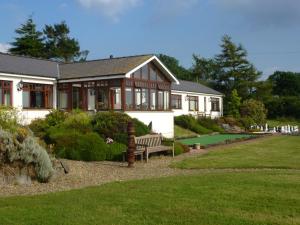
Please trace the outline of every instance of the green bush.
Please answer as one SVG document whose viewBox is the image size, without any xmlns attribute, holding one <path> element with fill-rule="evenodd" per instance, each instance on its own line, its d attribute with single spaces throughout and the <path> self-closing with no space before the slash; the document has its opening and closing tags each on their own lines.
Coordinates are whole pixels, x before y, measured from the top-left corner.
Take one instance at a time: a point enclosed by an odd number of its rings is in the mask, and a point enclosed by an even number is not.
<svg viewBox="0 0 300 225">
<path fill-rule="evenodd" d="M 124 113 L 112 112 L 100 112 L 96 114 L 95 114 L 92 119 L 92 124 L 94 131 L 104 138 L 111 138 L 118 142 L 122 143 L 127 144 L 127 126 L 129 121 L 132 120 L 134 124 L 136 132 L 136 136 L 140 136 L 145 135 L 150 133 L 150 129 L 144 124 L 136 119 L 131 119 L 128 115 Z"/>
<path fill-rule="evenodd" d="M 179 142 L 175 142 L 174 145 L 174 153 L 175 155 L 179 155 L 183 153 L 189 152 L 189 147 Z"/>
<path fill-rule="evenodd" d="M 243 127 L 247 129 L 248 130 L 249 130 L 251 126 L 255 124 L 255 121 L 250 117 L 244 117 L 240 118 L 240 120 L 241 124 L 242 122 Z"/>
<path fill-rule="evenodd" d="M 199 118 L 198 121 L 202 126 L 206 128 L 215 132 L 220 132 L 220 133 L 224 132 L 224 129 L 220 127 L 217 121 L 217 120 L 212 119 L 208 118 Z"/>
<path fill-rule="evenodd" d="M 199 124 L 199 122 L 193 116 L 189 115 L 183 115 L 175 117 L 175 124 L 182 127 L 186 129 L 188 129 L 195 132 L 199 134 L 208 134 L 212 132 L 212 131 L 206 128 Z"/>
<path fill-rule="evenodd" d="M 79 131 L 75 130 L 69 130 L 59 129 L 51 133 L 51 139 L 55 140 L 55 152 L 57 156 L 61 158 L 65 158 L 74 160 L 93 161 L 101 161 L 106 159 L 106 154 L 108 150 L 108 146 L 100 136 L 96 133 L 88 133 L 84 134 Z"/>
<path fill-rule="evenodd" d="M 266 123 L 266 117 L 267 111 L 265 108 L 264 104 L 260 101 L 252 99 L 247 99 L 249 100 L 245 100 L 242 104 L 240 110 L 241 117 L 247 117 L 252 119 L 255 123 L 260 125 Z"/>
<path fill-rule="evenodd" d="M 16 132 L 17 128 L 19 127 L 18 122 L 18 117 L 16 109 L 15 109 L 11 107 L 3 106 L 0 105 L 0 127 L 5 130 L 12 132 Z"/>
<path fill-rule="evenodd" d="M 123 152 L 127 150 L 127 146 L 123 144 L 114 142 L 115 143 L 109 144 L 108 145 L 108 149 L 106 155 L 106 160 L 111 161 L 121 161 L 123 156 Z"/>
</svg>

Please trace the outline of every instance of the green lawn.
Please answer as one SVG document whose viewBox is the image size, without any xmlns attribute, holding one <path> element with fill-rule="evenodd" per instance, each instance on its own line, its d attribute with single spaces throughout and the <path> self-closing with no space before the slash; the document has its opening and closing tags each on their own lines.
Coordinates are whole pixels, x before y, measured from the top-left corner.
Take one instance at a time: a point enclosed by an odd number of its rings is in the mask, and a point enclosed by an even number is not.
<svg viewBox="0 0 300 225">
<path fill-rule="evenodd" d="M 158 225 L 162 224 L 167 225 L 187 224 L 208 225 L 291 225 L 300 224 L 300 137 L 282 136 L 256 140 L 251 143 L 240 143 L 234 147 L 227 146 L 222 150 L 211 152 L 195 159 L 184 160 L 176 166 L 186 168 L 257 168 L 261 167 L 276 168 L 293 168 L 294 170 L 281 169 L 237 171 L 233 170 L 201 170 L 195 175 L 177 176 L 157 179 L 110 183 L 102 186 L 36 196 L 0 198 L 0 224 L 7 225 L 13 224 L 20 225 L 61 224 L 59 225 L 103 224 Z"/>
<path fill-rule="evenodd" d="M 5 225 L 16 224 L 20 225 L 41 224 L 68 224 L 72 225 L 79 224 L 128 224 L 132 225 L 139 224 L 151 224 L 155 225 L 164 224 L 176 225 L 188 224 L 207 225 L 212 224 L 225 225 L 237 225 L 276 224 L 281 225 L 300 224 L 300 177 L 298 172 L 263 172 L 261 173 L 226 173 L 206 174 L 194 176 L 182 176 L 166 178 L 107 184 L 99 187 L 88 188 L 81 190 L 70 191 L 32 197 L 17 197 L 0 199 L 0 223 Z"/>
<path fill-rule="evenodd" d="M 182 143 L 186 145 L 192 145 L 196 143 L 200 143 L 202 146 L 206 146 L 210 144 L 215 144 L 223 142 L 227 140 L 231 140 L 243 138 L 247 138 L 252 136 L 254 135 L 244 134 L 218 134 L 216 135 L 205 135 L 198 137 L 179 140 Z"/>
<path fill-rule="evenodd" d="M 180 138 L 191 137 L 198 136 L 198 134 L 191 131 L 187 129 L 185 129 L 179 126 L 175 125 L 174 126 L 174 132 L 175 138 Z"/>
<path fill-rule="evenodd" d="M 258 140 L 255 142 L 240 144 L 233 147 L 229 146 L 217 151 L 212 151 L 207 154 L 194 158 L 186 159 L 173 165 L 182 168 L 198 169 L 203 168 L 285 168 L 300 169 L 300 136 L 276 136 Z"/>
</svg>

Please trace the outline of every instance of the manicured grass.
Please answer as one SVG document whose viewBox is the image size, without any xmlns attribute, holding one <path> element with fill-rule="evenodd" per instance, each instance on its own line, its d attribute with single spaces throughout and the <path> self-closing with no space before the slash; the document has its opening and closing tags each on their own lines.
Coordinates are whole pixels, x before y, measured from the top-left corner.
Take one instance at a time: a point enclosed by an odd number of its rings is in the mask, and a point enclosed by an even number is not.
<svg viewBox="0 0 300 225">
<path fill-rule="evenodd" d="M 185 129 L 179 126 L 175 125 L 174 126 L 174 132 L 175 138 L 179 138 L 192 137 L 198 136 L 198 134 L 187 129 Z"/>
<path fill-rule="evenodd" d="M 73 225 L 80 224 L 128 224 L 132 225 L 139 224 L 150 224 L 157 225 L 161 224 L 180 225 L 184 224 L 211 225 L 209 224 L 227 225 L 286 224 L 300 224 L 300 177 L 299 172 L 264 172 L 258 173 L 227 173 L 205 174 L 194 176 L 181 176 L 149 180 L 115 183 L 108 184 L 103 186 L 31 197 L 0 198 L 0 223 L 6 225 L 15 224 L 20 225 L 24 224 L 28 225 L 67 224 Z"/>
<path fill-rule="evenodd" d="M 219 134 L 215 135 L 204 135 L 200 137 L 190 138 L 180 140 L 180 142 L 186 145 L 192 145 L 196 143 L 200 143 L 203 147 L 204 146 L 211 144 L 215 144 L 223 142 L 227 140 L 231 140 L 243 138 L 247 138 L 252 136 L 254 135 L 244 134 Z"/>
<path fill-rule="evenodd" d="M 222 150 L 212 151 L 207 154 L 194 158 L 186 159 L 173 165 L 180 168 L 198 169 L 203 168 L 285 168 L 300 169 L 300 136 L 275 136 L 249 143 L 242 143 L 233 147 L 231 146 L 224 147 Z"/>
</svg>

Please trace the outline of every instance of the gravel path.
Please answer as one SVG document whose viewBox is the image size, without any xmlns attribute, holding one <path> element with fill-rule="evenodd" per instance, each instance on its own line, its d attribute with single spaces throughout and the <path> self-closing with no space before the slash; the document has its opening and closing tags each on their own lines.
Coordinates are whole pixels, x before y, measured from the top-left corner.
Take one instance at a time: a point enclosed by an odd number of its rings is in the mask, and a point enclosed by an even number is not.
<svg viewBox="0 0 300 225">
<path fill-rule="evenodd" d="M 170 168 L 169 165 L 174 162 L 190 157 L 195 157 L 199 155 L 207 153 L 209 150 L 199 150 L 197 151 L 193 151 L 173 158 L 169 156 L 153 157 L 150 159 L 148 163 L 136 162 L 134 168 L 127 168 L 127 163 L 113 162 L 88 162 L 64 160 L 70 168 L 70 172 L 68 174 L 56 177 L 47 183 L 39 183 L 35 181 L 28 185 L 0 185 L 0 196 L 27 195 L 33 195 L 51 192 L 62 191 L 81 188 L 90 186 L 94 186 L 116 181 L 120 181 L 142 179 L 147 179 L 157 177 L 162 177 L 178 175 L 187 175 L 212 172 L 218 172 L 218 170 L 209 169 L 199 170 L 189 170 Z M 209 151 L 223 149 L 225 146 L 211 147 Z M 238 171 L 232 169 L 229 171 Z M 228 145 L 234 145 L 238 143 Z"/>
</svg>

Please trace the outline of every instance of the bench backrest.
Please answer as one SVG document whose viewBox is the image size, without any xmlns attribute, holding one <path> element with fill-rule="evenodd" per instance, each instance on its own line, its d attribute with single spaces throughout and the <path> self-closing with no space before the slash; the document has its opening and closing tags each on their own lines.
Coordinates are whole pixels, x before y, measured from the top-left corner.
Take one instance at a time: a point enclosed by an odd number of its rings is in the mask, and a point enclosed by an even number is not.
<svg viewBox="0 0 300 225">
<path fill-rule="evenodd" d="M 146 136 L 135 137 L 135 142 L 136 144 L 147 145 L 149 147 L 153 147 L 160 146 L 162 143 L 162 135 L 144 135 Z"/>
</svg>

